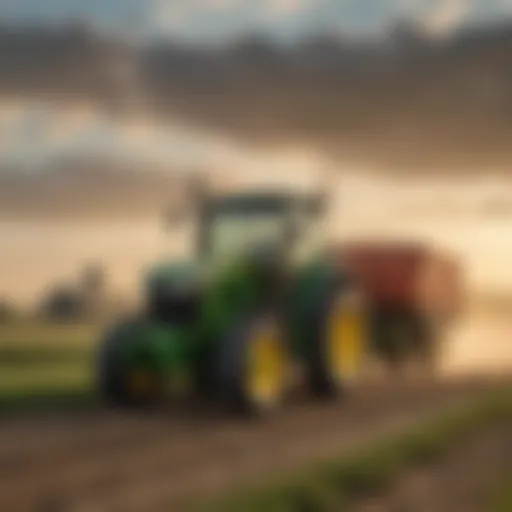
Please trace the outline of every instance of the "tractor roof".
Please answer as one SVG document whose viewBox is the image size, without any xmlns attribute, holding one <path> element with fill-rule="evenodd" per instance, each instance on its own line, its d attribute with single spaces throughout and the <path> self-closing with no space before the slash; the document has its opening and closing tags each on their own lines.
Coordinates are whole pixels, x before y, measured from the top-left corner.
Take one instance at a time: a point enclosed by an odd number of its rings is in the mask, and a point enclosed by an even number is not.
<svg viewBox="0 0 512 512">
<path fill-rule="evenodd" d="M 209 200 L 210 205 L 215 209 L 235 212 L 239 211 L 250 212 L 257 212 L 266 211 L 278 213 L 284 211 L 289 208 L 291 204 L 302 204 L 306 208 L 318 208 L 322 200 L 322 196 L 319 192 L 300 193 L 289 191 L 261 189 L 254 190 L 230 192 L 212 195 Z"/>
</svg>

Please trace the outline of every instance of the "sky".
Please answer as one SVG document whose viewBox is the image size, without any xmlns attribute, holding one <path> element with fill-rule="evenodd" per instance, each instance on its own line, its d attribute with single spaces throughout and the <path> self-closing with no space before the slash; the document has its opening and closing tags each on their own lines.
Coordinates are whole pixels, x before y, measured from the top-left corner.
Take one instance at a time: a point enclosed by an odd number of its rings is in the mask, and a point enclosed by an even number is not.
<svg viewBox="0 0 512 512">
<path fill-rule="evenodd" d="M 294 147 L 292 151 L 285 149 L 267 152 L 234 142 L 227 137 L 214 133 L 202 131 L 196 127 L 189 127 L 180 122 L 157 125 L 150 119 L 140 117 L 120 122 L 99 111 L 84 105 L 76 104 L 58 107 L 35 102 L 21 102 L 17 105 L 11 101 L 0 102 L 0 173 L 3 166 L 9 169 L 12 164 L 16 170 L 21 167 L 28 172 L 39 172 L 51 167 L 56 159 L 86 155 L 91 158 L 111 157 L 129 164 L 155 165 L 185 170 L 198 168 L 213 171 L 232 171 L 242 168 L 249 174 L 260 174 L 262 168 L 271 171 L 293 172 L 295 177 L 308 169 L 321 169 L 326 164 L 320 156 L 307 148 Z"/>
<path fill-rule="evenodd" d="M 103 27 L 129 30 L 144 36 L 169 36 L 194 41 L 220 41 L 242 34 L 254 32 L 264 32 L 282 39 L 292 39 L 324 29 L 359 34 L 375 33 L 404 18 L 416 20 L 429 32 L 435 35 L 448 33 L 463 24 L 500 20 L 512 14 L 512 0 L 87 0 L 0 0 L 0 20 L 55 22 L 78 17 L 91 19 Z"/>
<path fill-rule="evenodd" d="M 210 136 L 203 136 L 198 129 L 190 130 L 181 125 L 157 126 L 150 119 L 138 118 L 129 122 L 117 122 L 107 115 L 86 105 L 70 104 L 57 106 L 34 101 L 21 101 L 16 103 L 11 100 L 0 101 L 0 164 L 21 164 L 24 168 L 37 170 L 51 164 L 57 158 L 73 157 L 82 154 L 91 157 L 122 157 L 129 162 L 140 160 L 157 164 L 165 164 L 172 161 L 182 165 L 191 165 L 210 154 L 211 146 L 221 147 L 223 143 Z M 195 160 L 190 161 L 191 154 Z"/>
<path fill-rule="evenodd" d="M 0 21 L 29 22 L 57 22 L 79 17 L 85 17 L 106 28 L 130 29 L 142 35 L 165 36 L 199 42 L 223 41 L 227 38 L 256 31 L 263 31 L 282 39 L 293 39 L 324 28 L 359 34 L 375 33 L 400 19 L 414 19 L 432 36 L 442 36 L 467 23 L 487 22 L 512 16 L 512 0 L 87 0 L 0 0 Z M 211 134 L 204 135 L 177 127 L 148 127 L 151 123 L 143 123 L 138 126 L 113 126 L 99 117 L 97 113 L 61 110 L 57 112 L 31 105 L 16 105 L 0 101 L 0 164 L 22 162 L 29 167 L 43 163 L 55 157 L 78 152 L 121 153 L 129 158 L 154 158 L 166 161 L 171 157 L 189 165 L 190 159 L 211 160 L 212 152 L 225 154 L 228 142 L 213 140 Z"/>
</svg>

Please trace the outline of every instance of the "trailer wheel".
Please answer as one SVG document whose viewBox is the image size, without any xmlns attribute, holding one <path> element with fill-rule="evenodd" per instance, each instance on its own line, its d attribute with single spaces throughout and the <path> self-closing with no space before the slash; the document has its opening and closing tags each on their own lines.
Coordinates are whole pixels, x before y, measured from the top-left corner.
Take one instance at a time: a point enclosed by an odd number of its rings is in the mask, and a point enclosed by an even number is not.
<svg viewBox="0 0 512 512">
<path fill-rule="evenodd" d="M 393 377 L 400 377 L 410 369 L 427 376 L 433 376 L 436 372 L 438 361 L 438 348 L 437 331 L 429 319 L 415 312 L 401 312 L 399 313 L 382 313 L 376 317 L 374 325 L 374 337 L 377 351 L 381 357 L 388 365 Z"/>
<path fill-rule="evenodd" d="M 375 326 L 375 334 L 378 351 L 383 359 L 387 364 L 391 373 L 394 378 L 400 378 L 406 371 L 410 362 L 414 361 L 418 343 L 416 326 L 410 313 L 394 312 L 386 312 L 378 316 Z"/>
<path fill-rule="evenodd" d="M 327 398 L 333 398 L 339 396 L 354 385 L 362 377 L 367 355 L 367 344 L 366 327 L 367 319 L 366 310 L 361 293 L 355 285 L 338 286 L 326 299 L 317 313 L 311 357 L 309 364 L 309 386 L 314 395 Z"/>
<path fill-rule="evenodd" d="M 269 412 L 279 407 L 286 393 L 288 378 L 288 371 L 287 352 L 281 329 L 274 316 L 257 314 L 244 320 L 230 332 L 226 336 L 221 345 L 218 370 L 219 397 L 226 406 L 233 412 L 248 415 L 258 415 Z"/>
<path fill-rule="evenodd" d="M 412 320 L 413 324 L 413 329 L 415 333 L 415 348 L 416 360 L 419 364 L 422 374 L 427 377 L 435 377 L 439 368 L 440 358 L 440 334 L 433 320 L 421 316 L 417 316 Z"/>
</svg>

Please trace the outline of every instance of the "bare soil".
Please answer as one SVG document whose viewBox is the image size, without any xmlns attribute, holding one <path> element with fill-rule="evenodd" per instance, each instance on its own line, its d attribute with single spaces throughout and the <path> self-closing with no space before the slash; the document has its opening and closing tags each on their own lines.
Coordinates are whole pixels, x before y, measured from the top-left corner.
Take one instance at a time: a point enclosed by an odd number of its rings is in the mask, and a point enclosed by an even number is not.
<svg viewBox="0 0 512 512">
<path fill-rule="evenodd" d="M 0 427 L 0 509 L 11 512 L 140 511 L 166 510 L 181 511 L 190 499 L 222 493 L 243 484 L 251 484 L 313 462 L 342 453 L 386 433 L 409 427 L 431 415 L 473 399 L 480 393 L 504 383 L 478 378 L 444 380 L 436 383 L 415 380 L 405 383 L 368 383 L 339 404 L 317 403 L 302 399 L 294 401 L 273 417 L 256 421 L 240 421 L 197 408 L 184 411 L 162 410 L 144 416 L 102 410 L 35 419 L 11 420 Z"/>
<path fill-rule="evenodd" d="M 411 471 L 392 485 L 387 491 L 378 497 L 374 497 L 354 508 L 354 512 L 486 512 L 488 505 L 489 491 L 502 476 L 512 471 L 512 423 L 492 428 L 486 432 L 457 447 L 435 465 L 418 468 Z"/>
</svg>

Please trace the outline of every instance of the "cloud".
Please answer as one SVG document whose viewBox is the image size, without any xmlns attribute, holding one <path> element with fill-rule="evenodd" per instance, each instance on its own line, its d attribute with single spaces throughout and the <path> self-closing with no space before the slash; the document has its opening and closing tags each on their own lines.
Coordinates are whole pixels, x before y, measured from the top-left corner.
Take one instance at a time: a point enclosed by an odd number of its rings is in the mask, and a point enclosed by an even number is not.
<svg viewBox="0 0 512 512">
<path fill-rule="evenodd" d="M 466 21 L 485 23 L 502 19 L 512 13 L 512 0 L 93 0 L 85 4 L 80 0 L 0 0 L 0 17 L 16 20 L 60 20 L 85 13 L 101 25 L 115 27 L 117 23 L 124 27 L 128 20 L 137 20 L 136 30 L 141 36 L 168 35 L 193 41 L 214 42 L 248 32 L 264 31 L 279 37 L 299 36 L 319 27 L 340 28 L 351 33 L 364 34 L 379 32 L 397 20 L 410 19 L 418 20 L 434 37 L 444 34 Z"/>
<path fill-rule="evenodd" d="M 148 23 L 151 29 L 156 31 L 165 30 L 172 30 L 179 27 L 180 23 L 185 20 L 187 13 L 187 8 L 185 3 L 179 2 L 174 2 L 166 0 L 155 0 L 148 9 Z"/>
<path fill-rule="evenodd" d="M 188 40 L 205 41 L 212 39 L 220 39 L 224 36 L 229 36 L 240 29 L 240 25 L 244 25 L 252 16 L 254 9 L 254 4 L 259 4 L 261 9 L 261 2 L 255 2 L 251 0 L 155 0 L 147 6 L 146 23 L 146 33 L 150 34 L 168 35 Z"/>
<path fill-rule="evenodd" d="M 449 33 L 455 28 L 459 26 L 468 19 L 471 13 L 472 7 L 470 0 L 438 0 L 435 4 L 426 14 L 423 20 L 423 25 L 427 32 L 434 36 L 442 36 Z"/>
<path fill-rule="evenodd" d="M 168 34 L 192 40 L 213 41 L 248 31 L 265 30 L 279 36 L 291 32 L 298 34 L 309 30 L 311 26 L 339 26 L 352 32 L 363 33 L 379 31 L 398 19 L 418 19 L 432 35 L 442 35 L 466 21 L 479 22 L 496 21 L 512 13 L 512 0 L 93 0 L 84 6 L 84 1 L 77 0 L 0 0 L 0 17 L 11 18 L 15 20 L 57 20 L 85 13 L 99 23 L 110 26 L 136 19 L 141 22 L 136 26 L 146 35 Z"/>
<path fill-rule="evenodd" d="M 269 9 L 277 13 L 291 13 L 296 12 L 302 10 L 306 7 L 307 2 L 304 0 L 271 0 L 269 3 Z"/>
<path fill-rule="evenodd" d="M 200 16 L 212 11 L 222 11 L 235 9 L 244 5 L 248 0 L 154 0 L 149 6 L 150 18 L 154 21 L 160 22 L 160 24 L 173 24 Z"/>
<path fill-rule="evenodd" d="M 204 0 L 204 6 L 212 8 L 216 10 L 227 10 L 236 8 L 242 6 L 245 2 L 242 0 Z"/>
</svg>

